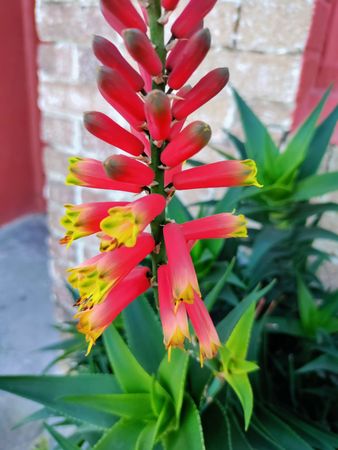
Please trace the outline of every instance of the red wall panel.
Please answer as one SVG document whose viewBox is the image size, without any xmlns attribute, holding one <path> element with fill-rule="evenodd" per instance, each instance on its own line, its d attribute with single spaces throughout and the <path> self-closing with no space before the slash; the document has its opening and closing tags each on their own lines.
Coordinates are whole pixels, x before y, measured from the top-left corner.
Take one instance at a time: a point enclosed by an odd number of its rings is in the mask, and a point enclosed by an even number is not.
<svg viewBox="0 0 338 450">
<path fill-rule="evenodd" d="M 0 138 L 0 224 L 26 213 L 42 211 L 44 207 L 42 192 L 43 182 L 41 154 L 41 145 L 39 137 L 39 115 L 37 105 L 37 77 L 36 58 L 37 40 L 34 22 L 34 0 L 29 0 L 0 1 Z"/>
</svg>

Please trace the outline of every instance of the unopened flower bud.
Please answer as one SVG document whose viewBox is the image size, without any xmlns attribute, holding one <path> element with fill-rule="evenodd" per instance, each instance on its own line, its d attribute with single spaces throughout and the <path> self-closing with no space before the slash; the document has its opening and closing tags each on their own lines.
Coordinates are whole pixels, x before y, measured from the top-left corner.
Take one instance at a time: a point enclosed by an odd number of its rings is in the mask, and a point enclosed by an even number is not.
<svg viewBox="0 0 338 450">
<path fill-rule="evenodd" d="M 170 101 L 166 94 L 159 90 L 154 90 L 149 93 L 145 99 L 145 113 L 150 134 L 154 140 L 165 140 L 170 133 L 170 127 L 172 118 L 171 114 Z"/>
<path fill-rule="evenodd" d="M 186 117 L 196 110 L 215 96 L 222 90 L 227 83 L 229 78 L 229 72 L 227 68 L 220 68 L 213 70 L 203 77 L 188 93 L 183 96 L 185 100 L 179 100 L 173 105 L 172 112 L 174 117 L 178 120 L 180 120 Z"/>
<path fill-rule="evenodd" d="M 203 60 L 210 49 L 211 39 L 210 31 L 207 29 L 203 29 L 198 31 L 188 40 L 180 54 L 173 65 L 172 70 L 168 78 L 168 84 L 173 89 L 179 89 L 187 81 Z"/>
<path fill-rule="evenodd" d="M 214 6 L 217 0 L 190 0 L 186 7 L 180 15 L 176 20 L 172 26 L 171 30 L 173 35 L 177 38 L 183 38 L 188 36 L 191 31 L 211 10 Z"/>
<path fill-rule="evenodd" d="M 131 124 L 135 128 L 140 128 L 145 121 L 144 103 L 127 82 L 116 70 L 110 69 L 104 67 L 100 69 L 98 79 L 98 86 L 101 93 L 106 100 Z"/>
<path fill-rule="evenodd" d="M 127 50 L 137 63 L 138 62 L 151 76 L 157 76 L 161 75 L 162 71 L 162 63 L 153 46 L 146 34 L 137 29 L 125 29 L 122 34 Z"/>
<path fill-rule="evenodd" d="M 105 160 L 103 164 L 107 176 L 115 181 L 123 182 L 128 183 L 134 183 L 141 186 L 145 186 L 151 183 L 154 179 L 154 172 L 150 167 L 143 163 L 127 156 L 121 155 L 112 155 Z"/>
<path fill-rule="evenodd" d="M 179 1 L 180 0 L 161 0 L 161 4 L 163 8 L 167 11 L 173 11 L 176 7 Z"/>
<path fill-rule="evenodd" d="M 123 28 L 137 28 L 143 32 L 147 32 L 147 27 L 144 21 L 135 8 L 130 0 L 101 0 L 101 10 L 103 15 L 108 23 L 120 34 Z"/>
<path fill-rule="evenodd" d="M 144 85 L 144 81 L 138 72 L 127 62 L 113 43 L 104 38 L 100 36 L 94 36 L 93 43 L 93 49 L 94 53 L 97 58 L 103 65 L 112 69 L 116 69 L 128 82 L 135 91 L 139 91 L 143 89 Z"/>
<path fill-rule="evenodd" d="M 162 153 L 161 158 L 162 162 L 168 166 L 172 167 L 181 163 L 194 155 L 202 149 L 209 141 L 211 137 L 211 129 L 209 125 L 201 121 L 196 121 L 190 124 L 169 143 Z"/>
<path fill-rule="evenodd" d="M 135 136 L 123 128 L 103 113 L 99 112 L 87 112 L 84 116 L 84 124 L 87 130 L 92 134 L 107 143 L 123 150 L 135 156 L 140 155 L 144 149 L 144 144 Z"/>
</svg>

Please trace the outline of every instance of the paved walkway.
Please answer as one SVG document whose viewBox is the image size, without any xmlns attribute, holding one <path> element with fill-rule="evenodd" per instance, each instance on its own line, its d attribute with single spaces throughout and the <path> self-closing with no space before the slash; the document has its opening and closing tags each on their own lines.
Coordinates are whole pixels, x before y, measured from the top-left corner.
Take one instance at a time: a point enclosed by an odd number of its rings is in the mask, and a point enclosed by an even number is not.
<svg viewBox="0 0 338 450">
<path fill-rule="evenodd" d="M 39 374 L 53 357 L 50 353 L 36 351 L 41 347 L 58 340 L 57 333 L 52 329 L 53 319 L 53 308 L 50 293 L 50 281 L 48 271 L 47 230 L 45 219 L 42 215 L 35 215 L 26 217 L 0 228 L 0 374 Z M 32 446 L 32 442 L 39 435 L 41 428 L 36 424 L 30 424 L 14 431 L 10 430 L 16 422 L 39 407 L 35 404 L 17 397 L 0 391 L 0 450 L 29 450 Z"/>
</svg>

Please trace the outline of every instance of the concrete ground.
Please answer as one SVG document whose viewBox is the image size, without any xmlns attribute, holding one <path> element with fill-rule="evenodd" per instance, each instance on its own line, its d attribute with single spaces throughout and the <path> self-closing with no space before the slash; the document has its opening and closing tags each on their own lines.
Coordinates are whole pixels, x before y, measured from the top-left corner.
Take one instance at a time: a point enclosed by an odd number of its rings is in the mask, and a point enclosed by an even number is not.
<svg viewBox="0 0 338 450">
<path fill-rule="evenodd" d="M 47 244 L 48 232 L 44 215 L 32 215 L 8 224 L 0 229 L 0 374 L 37 374 L 41 372 L 52 358 L 54 354 L 36 351 L 45 345 L 56 342 L 59 338 L 52 326 L 54 322 L 48 266 L 48 253 Z M 0 391 L 0 450 L 31 450 L 33 443 L 42 430 L 39 424 L 29 424 L 13 431 L 11 428 L 21 419 L 35 410 L 39 409 L 38 405 L 15 396 Z"/>
</svg>

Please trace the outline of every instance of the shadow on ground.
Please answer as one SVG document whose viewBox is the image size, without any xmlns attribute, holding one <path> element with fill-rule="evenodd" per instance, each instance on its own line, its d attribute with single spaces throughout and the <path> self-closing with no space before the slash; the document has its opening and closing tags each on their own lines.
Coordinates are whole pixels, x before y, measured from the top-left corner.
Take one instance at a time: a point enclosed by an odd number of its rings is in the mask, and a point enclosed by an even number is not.
<svg viewBox="0 0 338 450">
<path fill-rule="evenodd" d="M 55 341 L 59 338 L 52 327 L 53 321 L 53 307 L 51 297 L 50 281 L 48 267 L 48 253 L 47 244 L 48 232 L 44 215 L 35 215 L 26 217 L 0 228 L 0 315 L 1 319 L 0 336 L 0 374 L 38 374 L 44 369 L 53 356 L 49 353 L 36 351 L 42 347 Z M 41 427 L 36 424 L 27 425 L 13 431 L 12 427 L 26 415 L 39 408 L 36 404 L 30 402 L 0 391 L 0 422 L 1 450 L 30 450 L 33 441 L 41 431 Z"/>
</svg>

